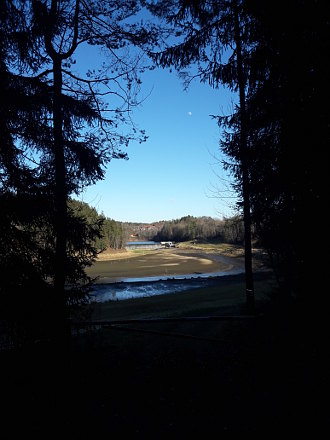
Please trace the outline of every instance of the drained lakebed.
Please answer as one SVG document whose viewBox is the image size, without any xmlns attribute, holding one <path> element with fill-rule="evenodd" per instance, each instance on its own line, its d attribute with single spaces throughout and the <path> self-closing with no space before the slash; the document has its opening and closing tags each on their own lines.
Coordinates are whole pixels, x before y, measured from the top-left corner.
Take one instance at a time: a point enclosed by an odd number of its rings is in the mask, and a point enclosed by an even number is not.
<svg viewBox="0 0 330 440">
<path fill-rule="evenodd" d="M 101 302 L 122 300 L 183 292 L 191 289 L 214 286 L 217 282 L 218 278 L 223 276 L 240 274 L 244 271 L 242 260 L 218 254 L 213 254 L 192 250 L 165 249 L 149 251 L 142 254 L 129 252 L 121 254 L 119 258 L 104 260 L 100 259 L 89 269 L 88 274 L 96 278 L 91 297 L 91 302 Z"/>
<path fill-rule="evenodd" d="M 179 276 L 171 278 L 153 279 L 157 277 L 149 277 L 112 283 L 98 284 L 94 285 L 91 295 L 91 302 L 97 302 L 116 301 L 137 298 L 149 297 L 158 295 L 173 294 L 199 288 L 211 287 L 217 285 L 219 277 L 229 275 L 243 273 L 240 271 L 232 271 L 215 274 L 202 274 L 204 275 L 191 274 L 191 276 Z"/>
</svg>

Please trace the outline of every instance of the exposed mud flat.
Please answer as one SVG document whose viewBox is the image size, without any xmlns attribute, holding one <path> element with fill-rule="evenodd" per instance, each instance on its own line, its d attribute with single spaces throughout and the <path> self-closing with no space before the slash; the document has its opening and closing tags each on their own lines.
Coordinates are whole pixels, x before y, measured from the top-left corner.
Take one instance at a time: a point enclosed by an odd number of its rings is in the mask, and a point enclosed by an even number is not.
<svg viewBox="0 0 330 440">
<path fill-rule="evenodd" d="M 221 255 L 211 254 L 187 250 L 165 249 L 160 251 L 150 251 L 141 255 L 137 254 L 133 256 L 131 254 L 125 259 L 122 253 L 120 259 L 102 260 L 97 261 L 87 272 L 90 276 L 97 278 L 95 283 L 100 284 L 123 281 L 127 281 L 134 279 L 156 277 L 163 279 L 180 276 L 206 275 L 217 274 L 225 272 L 237 271 L 243 267 L 242 262 L 234 258 L 226 257 Z"/>
</svg>

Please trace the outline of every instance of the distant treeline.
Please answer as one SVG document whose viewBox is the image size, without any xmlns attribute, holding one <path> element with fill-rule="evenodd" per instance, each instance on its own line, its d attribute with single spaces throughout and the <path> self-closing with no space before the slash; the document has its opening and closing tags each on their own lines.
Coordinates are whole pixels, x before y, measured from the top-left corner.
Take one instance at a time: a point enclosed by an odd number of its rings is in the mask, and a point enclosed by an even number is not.
<svg viewBox="0 0 330 440">
<path fill-rule="evenodd" d="M 85 217 L 87 222 L 93 225 L 100 224 L 101 230 L 101 237 L 96 239 L 95 245 L 100 251 L 107 248 L 120 249 L 124 248 L 127 241 L 135 240 L 176 241 L 176 242 L 193 240 L 198 239 L 216 239 L 225 243 L 230 243 L 239 244 L 243 243 L 244 237 L 243 220 L 238 216 L 222 220 L 216 219 L 209 217 L 202 217 L 186 216 L 178 219 L 167 221 L 162 221 L 152 224 L 121 222 L 116 221 L 98 213 L 96 209 L 90 206 L 86 203 L 71 199 L 70 204 L 76 215 Z"/>
<path fill-rule="evenodd" d="M 169 221 L 165 221 L 157 234 L 154 238 L 157 241 L 178 241 L 176 242 L 198 239 L 212 239 L 216 238 L 225 243 L 243 243 L 244 237 L 243 221 L 240 216 L 237 216 L 222 220 L 215 219 L 208 217 L 201 217 L 185 216 L 180 219 Z"/>
<path fill-rule="evenodd" d="M 77 216 L 85 217 L 86 221 L 90 224 L 95 224 L 99 223 L 101 230 L 100 237 L 95 239 L 95 245 L 98 250 L 103 250 L 107 248 L 120 249 L 124 247 L 127 240 L 127 236 L 125 235 L 122 223 L 106 217 L 102 214 L 99 214 L 96 209 L 88 205 L 87 203 L 71 199 L 69 204 L 72 208 Z"/>
</svg>

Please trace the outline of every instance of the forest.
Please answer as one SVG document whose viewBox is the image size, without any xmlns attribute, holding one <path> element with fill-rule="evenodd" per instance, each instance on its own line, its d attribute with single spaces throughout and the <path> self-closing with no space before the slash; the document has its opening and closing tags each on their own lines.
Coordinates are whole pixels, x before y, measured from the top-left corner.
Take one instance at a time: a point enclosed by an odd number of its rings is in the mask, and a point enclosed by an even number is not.
<svg viewBox="0 0 330 440">
<path fill-rule="evenodd" d="M 68 204 L 73 211 L 75 216 L 84 218 L 89 225 L 93 225 L 100 228 L 100 236 L 95 237 L 94 245 L 98 252 L 107 249 L 124 249 L 127 241 L 143 241 L 147 240 L 156 241 L 174 241 L 178 242 L 198 239 L 201 240 L 210 240 L 215 239 L 220 242 L 238 244 L 243 244 L 244 240 L 244 228 L 242 218 L 238 216 L 222 220 L 205 217 L 201 217 L 187 216 L 169 221 L 161 221 L 150 224 L 140 223 L 120 222 L 106 217 L 102 214 L 99 214 L 96 209 L 91 207 L 86 203 L 71 199 Z"/>
<path fill-rule="evenodd" d="M 0 290 L 1 438 L 66 436 L 73 439 L 150 436 L 167 438 L 195 436 L 214 438 L 222 433 L 303 436 L 321 438 L 327 428 L 325 354 L 328 346 L 327 263 L 329 136 L 330 21 L 328 1 L 318 0 L 0 0 Z M 219 113 L 204 109 L 219 130 L 218 147 L 222 158 L 218 165 L 230 175 L 238 216 L 222 220 L 191 216 L 145 225 L 115 221 L 80 201 L 87 188 L 104 179 L 111 162 L 128 160 L 127 147 L 148 141 L 148 133 L 134 122 L 134 109 L 143 114 L 142 74 L 163 69 L 178 76 L 186 92 L 195 80 L 219 97 Z M 156 240 L 207 240 L 240 244 L 245 256 L 228 256 L 235 270 L 242 261 L 241 271 L 213 278 L 214 285 L 205 285 L 200 271 L 179 283 L 189 283 L 190 290 L 160 295 L 146 297 L 118 300 L 90 304 L 97 282 L 88 271 L 97 265 L 122 267 L 128 253 L 118 252 L 123 260 L 96 261 L 104 248 L 121 249 L 127 238 Z M 142 267 L 168 269 L 175 251 L 183 262 L 192 258 L 192 249 L 159 250 L 165 262 L 157 265 L 139 252 L 131 258 Z M 99 53 L 101 62 L 82 73 L 77 67 L 80 54 Z M 255 243 L 269 256 L 270 266 L 257 272 L 252 247 Z M 230 108 L 221 108 L 220 95 L 225 89 L 234 96 Z M 204 257 L 208 244 L 194 255 L 206 271 L 210 260 Z M 212 253 L 213 263 L 219 266 L 225 255 Z M 178 156 L 165 161 L 182 160 L 182 166 L 189 165 L 189 158 Z M 147 285 L 153 289 L 164 280 L 152 281 Z M 173 286 L 173 279 L 165 278 L 166 286 Z M 99 284 L 99 293 L 108 286 Z"/>
<path fill-rule="evenodd" d="M 146 132 L 135 127 L 129 111 L 139 104 L 137 93 L 141 83 L 140 74 L 148 69 L 174 69 L 188 88 L 193 77 L 209 85 L 217 93 L 222 86 L 237 94 L 238 99 L 230 114 L 213 115 L 214 122 L 222 128 L 223 134 L 219 139 L 219 148 L 225 155 L 224 168 L 233 175 L 240 216 L 220 223 L 210 219 L 183 218 L 164 223 L 153 238 L 180 240 L 220 236 L 224 239 L 244 243 L 247 300 L 253 304 L 253 283 L 251 243 L 253 237 L 268 252 L 286 296 L 297 299 L 309 306 L 323 300 L 322 290 L 314 287 L 320 282 L 319 263 L 314 256 L 322 246 L 326 200 L 327 153 L 329 142 L 329 114 L 326 95 L 329 77 L 329 23 L 326 2 L 314 0 L 274 1 L 241 0 L 211 1 L 155 1 L 13 0 L 2 0 L 0 11 L 0 270 L 2 275 L 0 288 L 1 318 L 4 326 L 23 327 L 34 335 L 50 332 L 48 336 L 63 341 L 67 321 L 74 308 L 84 303 L 91 282 L 84 269 L 93 263 L 101 246 L 121 247 L 125 239 L 125 225 L 102 217 L 71 199 L 102 178 L 111 160 L 127 158 L 125 147 L 131 142 L 146 142 Z M 99 72 L 91 69 L 86 76 L 79 76 L 74 69 L 76 51 L 81 47 L 97 47 L 103 49 L 107 60 Z M 49 311 L 47 322 L 40 318 L 42 309 Z M 110 96 L 115 100 L 111 108 L 106 101 Z M 141 20 L 144 12 L 149 19 Z"/>
</svg>

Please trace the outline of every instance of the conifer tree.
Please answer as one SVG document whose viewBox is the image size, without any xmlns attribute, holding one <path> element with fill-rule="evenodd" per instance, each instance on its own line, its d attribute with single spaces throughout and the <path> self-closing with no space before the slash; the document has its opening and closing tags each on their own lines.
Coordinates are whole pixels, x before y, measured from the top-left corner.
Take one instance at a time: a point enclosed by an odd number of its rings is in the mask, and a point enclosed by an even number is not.
<svg viewBox="0 0 330 440">
<path fill-rule="evenodd" d="M 142 8 L 139 1 L 91 1 L 77 0 L 67 1 L 55 0 L 47 1 L 33 0 L 25 2 L 19 0 L 2 2 L 1 15 L 1 45 L 0 50 L 1 90 L 8 99 L 1 103 L 1 181 L 2 199 L 14 199 L 18 209 L 23 206 L 22 198 L 30 199 L 30 220 L 39 227 L 38 239 L 32 241 L 43 255 L 38 257 L 39 264 L 26 253 L 27 258 L 33 268 L 40 267 L 39 279 L 47 280 L 47 286 L 55 290 L 54 309 L 63 328 L 69 302 L 74 301 L 72 293 L 82 282 L 88 282 L 83 268 L 91 262 L 97 250 L 91 246 L 92 236 L 100 233 L 80 217 L 76 218 L 67 204 L 70 195 L 77 194 L 88 185 L 103 178 L 106 166 L 112 158 L 127 158 L 124 149 L 131 140 L 146 141 L 144 130 L 138 130 L 131 119 L 131 111 L 138 104 L 137 95 L 140 83 L 139 72 L 143 48 L 154 38 L 153 33 L 135 20 L 134 15 Z M 104 63 L 92 67 L 85 73 L 76 71 L 76 53 L 87 47 L 93 48 L 97 57 L 101 50 L 105 54 Z M 6 230 L 13 226 L 15 235 L 33 226 L 17 219 L 9 209 L 13 205 L 8 204 Z M 68 284 L 72 288 L 69 295 Z"/>
<path fill-rule="evenodd" d="M 235 174 L 240 176 L 244 226 L 246 291 L 247 305 L 252 311 L 254 307 L 254 291 L 252 265 L 250 195 L 246 106 L 246 93 L 248 85 L 248 70 L 249 60 L 254 44 L 252 28 L 254 23 L 245 10 L 245 2 L 240 0 L 206 1 L 183 0 L 178 2 L 174 1 L 153 3 L 149 8 L 154 14 L 172 24 L 175 29 L 182 29 L 178 34 L 178 40 L 161 52 L 152 55 L 161 67 L 176 67 L 184 79 L 186 87 L 195 78 L 207 83 L 216 88 L 223 86 L 229 87 L 233 92 L 238 92 L 239 103 L 237 107 L 239 116 L 236 127 L 239 138 L 239 150 L 236 160 Z M 221 122 L 225 123 L 225 119 L 219 118 Z"/>
<path fill-rule="evenodd" d="M 249 153 L 250 191 L 251 209 L 260 242 L 270 255 L 282 292 L 287 295 L 306 299 L 306 304 L 311 304 L 309 296 L 323 289 L 315 289 L 316 281 L 312 268 L 318 273 L 315 256 L 320 242 L 312 232 L 322 228 L 322 213 L 325 187 L 327 143 L 329 139 L 329 127 L 327 123 L 327 111 L 324 105 L 324 92 L 328 89 L 329 63 L 329 20 L 324 2 L 304 1 L 267 3 L 250 0 L 247 4 L 248 14 L 253 17 L 253 31 L 256 44 L 249 61 L 249 87 L 246 103 L 248 140 L 250 145 Z M 229 122 L 228 135 L 224 143 L 227 154 L 236 158 L 238 153 L 238 139 L 233 133 L 238 117 L 236 113 Z"/>
</svg>

